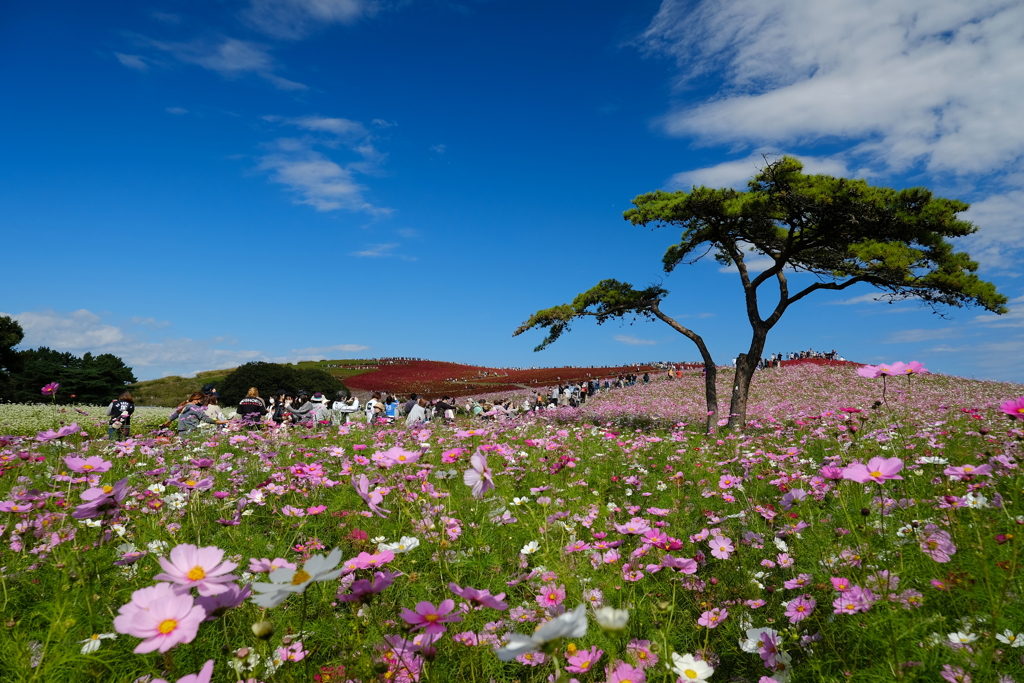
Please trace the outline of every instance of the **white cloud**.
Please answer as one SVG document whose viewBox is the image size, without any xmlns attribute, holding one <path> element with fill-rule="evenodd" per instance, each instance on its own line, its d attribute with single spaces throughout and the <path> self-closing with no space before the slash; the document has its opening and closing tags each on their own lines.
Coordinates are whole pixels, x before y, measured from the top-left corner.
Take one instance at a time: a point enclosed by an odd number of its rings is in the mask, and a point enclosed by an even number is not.
<svg viewBox="0 0 1024 683">
<path fill-rule="evenodd" d="M 1007 306 L 1009 310 L 1007 314 L 999 315 L 990 313 L 986 313 L 976 316 L 971 322 L 974 324 L 990 328 L 999 328 L 1024 327 L 1024 295 L 1010 300 Z"/>
<path fill-rule="evenodd" d="M 694 138 L 697 143 L 727 145 L 733 153 L 757 149 L 827 146 L 832 159 L 855 169 L 854 175 L 905 173 L 917 174 L 912 182 L 957 188 L 957 192 L 982 196 L 968 216 L 981 227 L 980 234 L 966 241 L 983 266 L 1012 270 L 1024 239 L 1015 220 L 1024 205 L 1024 125 L 1024 3 L 1017 0 L 864 0 L 856 3 L 845 0 L 665 0 L 639 41 L 648 52 L 673 56 L 680 66 L 680 95 L 699 79 L 716 85 L 716 96 L 704 99 L 684 99 L 660 121 L 667 133 Z M 677 186 L 712 180 L 720 184 L 741 181 L 751 170 L 747 159 L 675 176 Z"/>
<path fill-rule="evenodd" d="M 615 335 L 614 340 L 621 343 L 629 345 L 655 345 L 657 342 L 653 340 L 642 339 L 628 335 Z"/>
<path fill-rule="evenodd" d="M 307 89 L 305 85 L 283 78 L 275 73 L 278 65 L 271 56 L 269 47 L 261 44 L 227 37 L 216 41 L 198 40 L 187 43 L 173 43 L 151 40 L 150 44 L 158 49 L 169 53 L 182 62 L 199 66 L 216 72 L 227 78 L 234 78 L 253 73 L 258 75 L 282 90 L 296 90 Z"/>
<path fill-rule="evenodd" d="M 366 249 L 359 251 L 353 251 L 350 256 L 357 256 L 360 258 L 385 258 L 394 256 L 393 251 L 399 247 L 397 243 L 382 245 L 369 245 Z"/>
<path fill-rule="evenodd" d="M 190 112 L 184 108 L 178 107 L 169 107 L 165 109 L 169 113 L 176 115 L 182 115 L 187 114 Z"/>
<path fill-rule="evenodd" d="M 356 174 L 374 174 L 387 157 L 375 148 L 368 132 L 363 124 L 348 119 L 313 116 L 290 118 L 269 115 L 261 118 L 269 122 L 292 126 L 321 135 L 308 135 L 302 138 L 283 137 L 275 140 L 269 145 L 272 151 L 261 158 L 258 169 L 271 172 L 270 181 L 288 186 L 296 196 L 295 203 L 311 205 L 319 211 L 345 209 L 379 215 L 390 214 L 390 209 L 373 205 L 364 196 L 367 189 L 355 179 Z M 317 146 L 333 149 L 343 145 L 357 157 L 342 165 L 315 148 Z"/>
<path fill-rule="evenodd" d="M 430 149 L 435 152 L 439 154 L 443 154 L 446 150 L 446 144 L 438 144 L 431 147 Z"/>
<path fill-rule="evenodd" d="M 883 292 L 879 291 L 865 294 L 846 299 L 825 302 L 821 305 L 856 305 L 864 303 L 871 303 L 880 301 L 880 297 L 883 296 Z"/>
<path fill-rule="evenodd" d="M 148 66 L 141 56 L 124 54 L 115 52 L 114 55 L 123 66 L 141 71 L 146 71 Z"/>
<path fill-rule="evenodd" d="M 765 160 L 761 153 L 755 153 L 745 159 L 720 163 L 714 166 L 677 173 L 671 177 L 667 184 L 669 189 L 689 191 L 693 186 L 726 187 L 745 189 L 748 181 L 765 167 Z M 791 155 L 799 157 L 807 173 L 824 174 L 840 177 L 847 177 L 851 174 L 845 162 L 838 158 Z M 780 157 L 782 153 L 766 152 L 769 162 Z"/>
<path fill-rule="evenodd" d="M 996 194 L 973 204 L 963 217 L 975 223 L 979 228 L 978 232 L 964 240 L 972 257 L 984 266 L 995 269 L 1013 271 L 1019 270 L 1019 261 L 1014 252 L 1024 248 L 1024 232 L 1021 228 L 1021 218 L 1024 214 L 1024 190 L 1014 190 L 1003 194 Z"/>
<path fill-rule="evenodd" d="M 250 5 L 243 13 L 243 19 L 256 28 L 273 37 L 287 39 L 295 39 L 302 38 L 317 27 L 332 24 L 350 24 L 375 11 L 378 3 L 365 0 L 251 0 Z"/>
<path fill-rule="evenodd" d="M 81 355 L 86 352 L 96 354 L 111 353 L 120 357 L 133 369 L 137 377 L 144 379 L 169 375 L 190 375 L 200 371 L 234 367 L 251 361 L 288 362 L 311 359 L 318 355 L 362 352 L 370 347 L 356 344 L 347 344 L 292 350 L 288 355 L 272 356 L 257 350 L 222 347 L 238 345 L 233 338 L 221 336 L 210 339 L 193 339 L 182 337 L 167 337 L 157 340 L 150 339 L 147 332 L 170 324 L 151 317 L 135 316 L 122 325 L 112 324 L 93 312 L 83 309 L 72 312 L 46 310 L 10 314 L 25 330 L 25 338 L 18 348 L 48 347 Z"/>
</svg>

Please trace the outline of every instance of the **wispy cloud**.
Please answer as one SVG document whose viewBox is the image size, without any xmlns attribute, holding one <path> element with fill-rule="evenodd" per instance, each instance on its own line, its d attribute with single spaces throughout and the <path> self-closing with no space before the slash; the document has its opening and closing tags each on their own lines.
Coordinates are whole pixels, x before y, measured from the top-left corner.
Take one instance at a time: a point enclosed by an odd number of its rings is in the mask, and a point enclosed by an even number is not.
<svg viewBox="0 0 1024 683">
<path fill-rule="evenodd" d="M 822 305 L 855 305 L 878 302 L 883 295 L 882 291 L 855 296 L 851 298 L 831 301 L 826 302 L 822 302 Z"/>
<path fill-rule="evenodd" d="M 653 340 L 642 339 L 629 335 L 615 335 L 614 340 L 620 343 L 631 345 L 655 345 L 657 342 Z"/>
<path fill-rule="evenodd" d="M 302 360 L 323 360 L 328 359 L 339 354 L 348 354 L 357 353 L 368 350 L 369 346 L 354 344 L 344 344 L 340 345 L 307 348 L 301 349 L 291 349 L 291 355 Z"/>
<path fill-rule="evenodd" d="M 273 37 L 283 39 L 298 39 L 304 37 L 317 28 L 334 24 L 351 24 L 363 17 L 374 13 L 378 7 L 378 3 L 370 0 L 250 0 L 250 5 L 242 14 L 243 19 L 253 27 Z"/>
<path fill-rule="evenodd" d="M 150 45 L 171 55 L 183 63 L 192 64 L 214 71 L 227 78 L 235 78 L 249 74 L 257 74 L 281 90 L 302 90 L 308 88 L 305 85 L 282 77 L 276 73 L 278 65 L 271 55 L 268 45 L 226 37 L 213 41 L 200 39 L 190 42 L 169 42 L 150 40 Z"/>
<path fill-rule="evenodd" d="M 412 262 L 417 260 L 417 258 L 395 252 L 401 246 L 397 243 L 385 243 L 379 244 L 368 245 L 365 249 L 351 252 L 350 255 L 361 258 L 397 258 L 401 260 Z"/>
<path fill-rule="evenodd" d="M 433 145 L 430 149 L 435 152 L 439 154 L 443 154 L 446 150 L 446 144 L 436 144 L 438 145 Z"/>
<path fill-rule="evenodd" d="M 146 71 L 149 67 L 142 57 L 138 55 L 133 55 L 118 53 L 115 52 L 114 55 L 123 66 L 140 71 Z"/>
<path fill-rule="evenodd" d="M 374 147 L 371 136 L 362 123 L 348 119 L 318 116 L 290 118 L 269 115 L 262 118 L 266 121 L 299 128 L 310 133 L 302 138 L 288 137 L 278 138 L 268 145 L 270 152 L 261 158 L 258 169 L 271 172 L 270 180 L 287 186 L 294 192 L 296 203 L 311 205 L 319 211 L 345 209 L 379 215 L 390 214 L 390 209 L 374 205 L 365 198 L 367 188 L 355 179 L 357 174 L 374 174 L 387 157 Z M 335 156 L 339 147 L 347 150 L 354 156 L 344 163 L 339 163 L 317 148 L 328 150 Z"/>
<path fill-rule="evenodd" d="M 178 107 L 169 107 L 165 109 L 169 113 L 176 115 L 182 115 L 187 114 L 190 112 L 184 108 Z"/>
<path fill-rule="evenodd" d="M 999 315 L 988 313 L 982 314 L 975 317 L 970 323 L 988 328 L 1001 328 L 1024 327 L 1024 295 L 1010 300 L 1007 306 L 1009 310 L 1007 314 Z"/>
</svg>

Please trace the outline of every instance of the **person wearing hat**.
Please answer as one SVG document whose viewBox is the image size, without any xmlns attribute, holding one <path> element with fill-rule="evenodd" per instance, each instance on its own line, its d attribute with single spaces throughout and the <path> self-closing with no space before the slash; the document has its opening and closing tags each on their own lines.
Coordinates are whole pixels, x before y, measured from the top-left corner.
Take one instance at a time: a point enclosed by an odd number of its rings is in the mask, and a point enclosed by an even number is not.
<svg viewBox="0 0 1024 683">
<path fill-rule="evenodd" d="M 329 424 L 331 420 L 332 414 L 327 398 L 320 392 L 316 392 L 309 401 L 314 406 L 311 412 L 312 419 L 317 423 L 322 424 Z"/>
</svg>

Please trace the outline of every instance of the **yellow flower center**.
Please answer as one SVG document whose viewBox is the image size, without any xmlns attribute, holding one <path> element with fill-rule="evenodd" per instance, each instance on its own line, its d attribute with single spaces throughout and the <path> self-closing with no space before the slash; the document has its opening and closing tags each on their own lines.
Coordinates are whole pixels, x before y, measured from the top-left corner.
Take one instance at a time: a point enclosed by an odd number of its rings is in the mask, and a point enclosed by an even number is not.
<svg viewBox="0 0 1024 683">
<path fill-rule="evenodd" d="M 870 473 L 871 478 L 872 477 L 878 477 L 882 476 L 882 473 L 877 470 Z"/>
<path fill-rule="evenodd" d="M 697 672 L 692 669 L 685 669 L 684 674 L 688 679 L 694 680 L 698 678 Z"/>
<path fill-rule="evenodd" d="M 439 617 L 439 615 L 435 614 L 429 614 L 425 616 L 425 620 L 432 623 L 438 621 Z"/>
<path fill-rule="evenodd" d="M 94 634 L 91 636 L 91 640 L 95 640 L 94 641 L 99 639 L 99 635 L 98 634 Z"/>
<path fill-rule="evenodd" d="M 162 634 L 166 635 L 174 631 L 177 626 L 178 622 L 173 619 L 166 619 L 160 623 L 158 627 L 158 631 Z"/>
<path fill-rule="evenodd" d="M 192 479 L 186 481 L 186 483 L 187 485 L 192 486 L 196 485 L 197 482 L 194 480 L 190 480 Z"/>
<path fill-rule="evenodd" d="M 406 456 L 402 455 L 401 454 L 398 458 L 399 461 L 403 461 L 406 460 Z"/>
<path fill-rule="evenodd" d="M 205 578 L 206 574 L 204 569 L 197 565 L 190 570 L 187 574 L 187 578 L 191 581 L 199 581 Z"/>
<path fill-rule="evenodd" d="M 638 659 L 642 661 L 646 660 L 648 656 L 647 652 L 645 651 L 639 651 L 637 654 Z"/>
<path fill-rule="evenodd" d="M 104 493 L 107 494 L 111 493 L 113 491 L 113 487 L 109 485 L 104 485 L 103 488 Z"/>
<path fill-rule="evenodd" d="M 85 470 L 91 470 L 95 468 L 91 465 L 85 464 L 86 465 L 82 465 L 82 469 Z"/>
<path fill-rule="evenodd" d="M 291 585 L 297 586 L 302 584 L 309 580 L 310 580 L 311 576 L 304 570 L 300 569 L 294 575 L 291 581 Z"/>
</svg>

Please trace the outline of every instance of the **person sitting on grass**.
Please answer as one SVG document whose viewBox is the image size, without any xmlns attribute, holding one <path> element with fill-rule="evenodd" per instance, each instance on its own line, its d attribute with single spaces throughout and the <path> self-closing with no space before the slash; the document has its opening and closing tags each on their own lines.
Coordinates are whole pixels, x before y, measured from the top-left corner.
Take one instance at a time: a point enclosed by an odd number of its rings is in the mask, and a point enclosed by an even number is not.
<svg viewBox="0 0 1024 683">
<path fill-rule="evenodd" d="M 215 424 L 227 424 L 224 420 L 219 421 L 212 418 L 205 412 L 205 395 L 200 391 L 190 395 L 189 399 L 172 413 L 161 427 L 169 427 L 174 420 L 178 421 L 177 430 L 179 436 L 185 436 L 197 430 L 202 423 Z"/>
</svg>

